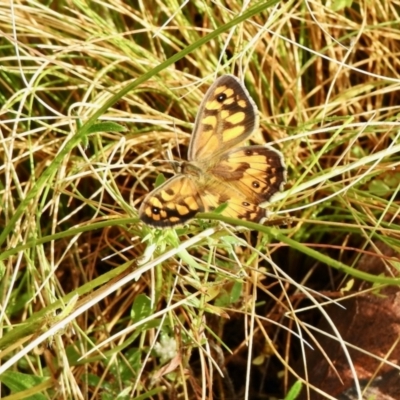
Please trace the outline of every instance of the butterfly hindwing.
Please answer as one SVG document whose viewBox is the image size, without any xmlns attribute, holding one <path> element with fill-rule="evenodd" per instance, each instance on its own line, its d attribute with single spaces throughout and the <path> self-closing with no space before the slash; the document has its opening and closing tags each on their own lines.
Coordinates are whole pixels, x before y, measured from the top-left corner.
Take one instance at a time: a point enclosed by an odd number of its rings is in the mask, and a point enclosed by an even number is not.
<svg viewBox="0 0 400 400">
<path fill-rule="evenodd" d="M 240 192 L 245 194 L 247 198 L 256 204 L 260 204 L 269 201 L 273 195 L 281 190 L 286 182 L 286 171 L 284 162 L 281 153 L 268 146 L 248 146 L 232 150 L 222 156 L 220 162 L 209 171 L 220 180 L 227 182 L 231 182 Z"/>
<path fill-rule="evenodd" d="M 202 160 L 206 160 L 221 154 L 239 144 L 249 137 L 254 130 L 258 127 L 257 107 L 245 88 L 237 78 L 231 75 L 225 75 L 217 79 L 207 92 L 197 115 L 188 152 L 188 161 Z"/>
<path fill-rule="evenodd" d="M 204 206 L 201 198 L 198 192 L 196 184 L 191 178 L 184 175 L 178 175 L 170 179 L 147 195 L 140 207 L 139 211 L 139 215 L 143 222 L 149 225 L 161 228 L 170 227 L 182 224 L 194 218 L 197 213 L 204 211 Z"/>
<path fill-rule="evenodd" d="M 220 214 L 228 217 L 255 222 L 261 222 L 267 215 L 267 210 L 258 206 L 258 205 L 249 199 L 246 194 L 237 189 L 231 182 L 223 182 L 211 179 L 212 184 L 207 185 L 207 186 L 202 193 L 202 199 L 204 206 L 204 210 L 207 212 L 211 212 L 218 208 L 221 205 L 225 203 L 227 205 Z"/>
</svg>

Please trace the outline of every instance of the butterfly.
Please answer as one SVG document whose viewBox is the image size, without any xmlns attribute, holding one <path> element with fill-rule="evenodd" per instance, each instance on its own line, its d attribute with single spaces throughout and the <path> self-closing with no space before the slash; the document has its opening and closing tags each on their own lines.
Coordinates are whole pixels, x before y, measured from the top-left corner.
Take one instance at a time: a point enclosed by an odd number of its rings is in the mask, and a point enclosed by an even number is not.
<svg viewBox="0 0 400 400">
<path fill-rule="evenodd" d="M 282 189 L 286 181 L 286 170 L 282 154 L 268 145 L 260 145 L 236 147 L 249 137 L 254 130 L 258 128 L 258 109 L 244 85 L 234 75 L 223 75 L 214 82 L 208 90 L 200 106 L 196 119 L 188 150 L 187 160 L 179 163 L 177 174 L 155 189 L 145 197 L 139 209 L 139 217 L 145 223 L 156 228 L 164 228 L 185 224 L 201 212 L 212 212 L 226 202 L 226 207 L 220 213 L 225 216 L 261 223 L 267 216 L 267 210 L 259 205 L 269 201 L 274 194 Z"/>
</svg>

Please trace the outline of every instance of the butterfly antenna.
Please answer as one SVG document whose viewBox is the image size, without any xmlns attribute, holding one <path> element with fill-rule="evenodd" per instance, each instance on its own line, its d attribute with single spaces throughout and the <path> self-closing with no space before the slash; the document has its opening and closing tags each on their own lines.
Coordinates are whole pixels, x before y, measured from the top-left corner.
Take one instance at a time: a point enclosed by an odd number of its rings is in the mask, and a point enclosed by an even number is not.
<svg viewBox="0 0 400 400">
<path fill-rule="evenodd" d="M 152 163 L 152 165 L 156 167 L 162 164 L 162 163 L 166 163 L 170 164 L 175 172 L 175 173 L 180 172 L 180 164 L 178 161 L 172 160 L 154 160 L 150 163 Z"/>
</svg>

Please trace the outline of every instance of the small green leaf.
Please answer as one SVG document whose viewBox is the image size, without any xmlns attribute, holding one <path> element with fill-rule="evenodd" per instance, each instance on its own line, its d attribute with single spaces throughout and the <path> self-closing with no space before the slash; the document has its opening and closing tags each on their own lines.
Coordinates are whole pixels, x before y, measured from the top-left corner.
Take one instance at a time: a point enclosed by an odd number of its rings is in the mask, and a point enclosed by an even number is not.
<svg viewBox="0 0 400 400">
<path fill-rule="evenodd" d="M 242 282 L 238 281 L 237 281 L 230 287 L 226 285 L 222 290 L 221 288 L 219 295 L 214 302 L 215 306 L 222 307 L 228 307 L 237 302 L 242 294 L 243 286 Z"/>
<path fill-rule="evenodd" d="M 332 4 L 331 5 L 331 9 L 334 11 L 339 11 L 345 8 L 346 7 L 351 7 L 352 3 L 352 0 L 333 0 Z"/>
<path fill-rule="evenodd" d="M 219 214 L 220 214 L 227 208 L 228 204 L 229 203 L 224 203 L 220 205 L 212 212 Z"/>
<path fill-rule="evenodd" d="M 125 132 L 127 129 L 123 126 L 114 122 L 108 122 L 110 121 L 106 122 L 97 123 L 93 125 L 89 128 L 87 132 L 89 133 L 104 132 Z"/>
<path fill-rule="evenodd" d="M 242 294 L 243 288 L 243 283 L 239 281 L 236 281 L 233 286 L 230 295 L 230 299 L 231 303 L 235 303 L 238 301 Z"/>
<path fill-rule="evenodd" d="M 396 172 L 398 173 L 389 173 L 385 174 L 384 181 L 384 183 L 388 185 L 391 188 L 395 188 L 399 185 L 400 179 L 400 173 Z"/>
<path fill-rule="evenodd" d="M 151 299 L 146 296 L 142 294 L 135 298 L 134 302 L 132 306 L 131 315 L 133 322 L 138 322 L 151 315 L 152 311 L 151 306 Z"/>
<path fill-rule="evenodd" d="M 166 180 L 165 176 L 161 173 L 157 176 L 155 183 L 155 187 L 157 187 L 164 183 Z"/>
<path fill-rule="evenodd" d="M 373 180 L 369 183 L 368 188 L 370 193 L 375 195 L 378 196 L 384 196 L 388 194 L 389 194 L 390 190 L 389 186 L 388 186 L 381 180 Z"/>
<path fill-rule="evenodd" d="M 0 381 L 11 390 L 13 394 L 24 391 L 30 389 L 34 390 L 35 386 L 38 386 L 51 378 L 47 377 L 42 377 L 35 375 L 24 374 L 16 371 L 7 371 L 0 375 Z M 30 400 L 46 400 L 45 396 L 39 393 L 36 393 L 23 398 Z"/>
<path fill-rule="evenodd" d="M 300 381 L 298 381 L 293 384 L 285 398 L 285 400 L 295 400 L 298 396 L 299 395 L 302 388 L 302 382 Z"/>
</svg>

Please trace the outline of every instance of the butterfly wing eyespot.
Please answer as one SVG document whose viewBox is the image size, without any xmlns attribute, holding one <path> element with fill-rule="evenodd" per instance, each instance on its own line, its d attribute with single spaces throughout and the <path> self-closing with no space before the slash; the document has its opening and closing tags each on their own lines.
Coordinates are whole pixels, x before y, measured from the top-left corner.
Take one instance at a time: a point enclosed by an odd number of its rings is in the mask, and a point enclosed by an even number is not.
<svg viewBox="0 0 400 400">
<path fill-rule="evenodd" d="M 171 227 L 183 224 L 194 218 L 198 212 L 203 212 L 204 208 L 202 200 L 198 192 L 195 182 L 189 177 L 183 175 L 179 175 L 170 179 L 147 195 L 143 201 L 139 209 L 139 218 L 148 225 L 159 228 Z"/>
<path fill-rule="evenodd" d="M 213 85 L 208 90 L 201 105 L 196 119 L 188 152 L 188 160 L 192 161 L 208 159 L 215 157 L 236 146 L 249 137 L 254 130 L 258 128 L 258 113 L 256 105 L 250 96 L 247 90 L 237 78 L 231 75 L 224 75 L 215 81 Z"/>
</svg>

